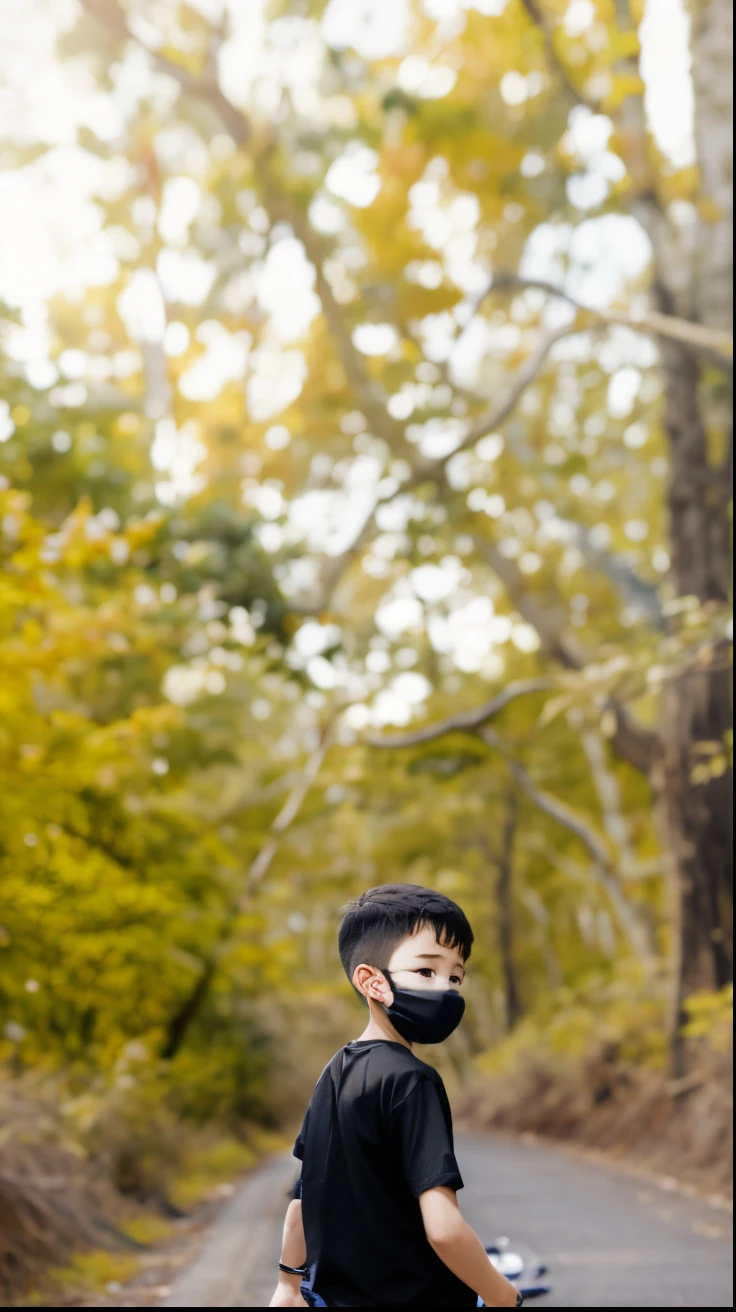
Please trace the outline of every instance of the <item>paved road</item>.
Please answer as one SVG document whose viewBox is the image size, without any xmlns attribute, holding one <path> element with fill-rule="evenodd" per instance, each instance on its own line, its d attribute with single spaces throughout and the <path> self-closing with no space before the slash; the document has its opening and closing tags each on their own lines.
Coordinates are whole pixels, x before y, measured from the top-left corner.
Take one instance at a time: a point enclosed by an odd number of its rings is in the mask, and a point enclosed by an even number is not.
<svg viewBox="0 0 736 1312">
<path fill-rule="evenodd" d="M 462 1197 L 463 1210 L 482 1238 L 490 1240 L 502 1232 L 528 1244 L 549 1261 L 554 1294 L 538 1301 L 540 1307 L 733 1307 L 731 1217 L 721 1212 L 622 1175 L 585 1164 L 553 1150 L 464 1137 L 457 1146 L 467 1186 Z M 220 1216 L 193 1266 L 181 1276 L 167 1304 L 173 1307 L 264 1307 L 273 1291 L 282 1220 L 294 1168 L 289 1160 L 276 1157 L 250 1178 Z"/>
</svg>

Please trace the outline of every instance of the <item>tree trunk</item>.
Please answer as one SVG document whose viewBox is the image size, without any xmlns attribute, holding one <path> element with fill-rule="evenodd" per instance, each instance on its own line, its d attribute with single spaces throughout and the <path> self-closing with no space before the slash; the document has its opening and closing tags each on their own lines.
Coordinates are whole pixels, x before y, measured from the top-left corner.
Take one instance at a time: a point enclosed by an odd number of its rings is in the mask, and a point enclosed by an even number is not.
<svg viewBox="0 0 736 1312">
<path fill-rule="evenodd" d="M 678 1040 L 686 997 L 697 990 L 717 988 L 732 977 L 732 826 L 730 773 L 702 780 L 694 767 L 703 764 L 702 744 L 723 752 L 733 718 L 725 653 L 714 653 L 711 665 L 686 668 L 664 695 L 659 750 L 651 773 L 672 880 L 675 945 L 675 981 L 672 1034 L 675 1065 L 682 1052 Z M 732 0 L 691 0 L 695 136 L 700 176 L 699 216 L 691 228 L 678 228 L 658 195 L 642 96 L 630 96 L 617 112 L 617 128 L 628 149 L 631 210 L 645 228 L 653 245 L 655 308 L 716 328 L 730 329 L 733 315 L 732 167 L 732 73 L 733 29 Z M 661 340 L 666 427 L 671 462 L 670 501 L 671 584 L 677 596 L 695 596 L 701 604 L 728 602 L 729 592 L 730 527 L 729 523 L 728 454 L 731 442 L 727 383 L 723 373 L 705 373 L 698 353 L 683 344 Z M 632 29 L 630 0 L 617 0 L 616 13 L 622 30 Z"/>
<path fill-rule="evenodd" d="M 700 238 L 696 255 L 694 302 L 697 320 L 711 327 L 731 329 L 733 319 L 733 0 L 691 0 L 692 25 L 693 79 L 696 111 L 695 120 L 696 143 L 701 185 Z"/>
<path fill-rule="evenodd" d="M 552 943 L 549 930 L 550 916 L 544 904 L 536 891 L 530 888 L 520 889 L 519 895 L 523 903 L 532 917 L 537 927 L 536 939 L 544 962 L 548 986 L 553 993 L 564 985 L 564 973 Z"/>
<path fill-rule="evenodd" d="M 518 1023 L 524 1013 L 518 981 L 514 950 L 515 924 L 513 897 L 513 864 L 514 846 L 518 822 L 518 799 L 513 792 L 509 797 L 502 839 L 502 845 L 497 860 L 497 876 L 496 887 L 499 947 L 503 978 L 506 1026 L 509 1031 Z"/>
<path fill-rule="evenodd" d="M 693 770 L 704 760 L 696 754 L 697 742 L 716 742 L 731 718 L 730 678 L 724 669 L 712 674 L 691 669 L 685 672 L 665 698 L 667 720 L 661 769 L 662 810 L 671 858 L 675 861 L 680 891 L 679 935 L 680 943 L 678 1012 L 685 997 L 699 990 L 721 988 L 733 979 L 732 818 L 732 780 L 730 770 L 701 783 L 693 781 Z"/>
<path fill-rule="evenodd" d="M 696 990 L 720 988 L 733 978 L 732 781 L 730 769 L 706 776 L 707 752 L 723 753 L 733 723 L 728 652 L 715 650 L 709 665 L 688 666 L 664 695 L 661 756 L 655 774 L 668 849 L 679 892 L 677 982 L 673 1020 L 676 1034 L 682 1021 L 684 1000 Z M 696 138 L 701 185 L 698 241 L 673 266 L 671 247 L 650 228 L 655 243 L 656 295 L 659 310 L 687 315 L 710 327 L 731 328 L 733 317 L 732 165 L 732 81 L 733 20 L 731 0 L 698 0 L 693 6 L 692 40 Z M 661 342 L 666 397 L 665 420 L 671 463 L 669 502 L 673 586 L 678 596 L 694 596 L 702 603 L 727 604 L 730 587 L 730 545 L 728 453 L 731 443 L 729 404 L 724 405 L 724 378 L 706 376 L 695 352 L 674 342 Z"/>
<path fill-rule="evenodd" d="M 159 1055 L 162 1060 L 171 1061 L 175 1059 L 183 1046 L 193 1023 L 198 1016 L 207 997 L 216 971 L 217 959 L 213 958 L 204 963 L 201 971 L 190 991 L 184 999 L 168 1025 Z"/>
<path fill-rule="evenodd" d="M 728 651 L 715 649 L 709 666 L 688 666 L 664 694 L 662 730 L 662 758 L 656 772 L 668 849 L 680 888 L 678 972 L 675 1023 L 681 1023 L 683 1001 L 695 991 L 722 987 L 733 978 L 733 901 L 731 877 L 733 855 L 732 782 L 730 770 L 710 778 L 701 778 L 695 767 L 707 764 L 708 752 L 723 753 L 733 723 Z M 673 582 L 678 596 L 694 596 L 702 603 L 727 603 L 729 592 L 730 535 L 728 511 L 729 490 L 719 469 L 709 459 L 699 364 L 691 352 L 674 344 L 662 345 L 666 385 L 666 427 L 671 453 L 671 480 L 669 498 Z M 660 288 L 660 304 L 671 304 L 665 290 Z"/>
</svg>

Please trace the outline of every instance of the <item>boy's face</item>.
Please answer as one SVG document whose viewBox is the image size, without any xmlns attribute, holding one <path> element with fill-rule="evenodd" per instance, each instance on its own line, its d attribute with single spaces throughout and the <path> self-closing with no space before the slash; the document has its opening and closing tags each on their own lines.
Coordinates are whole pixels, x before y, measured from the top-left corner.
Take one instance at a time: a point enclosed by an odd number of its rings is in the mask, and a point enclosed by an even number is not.
<svg viewBox="0 0 736 1312">
<path fill-rule="evenodd" d="M 461 990 L 465 977 L 465 964 L 457 948 L 450 948 L 437 942 L 435 931 L 430 927 L 422 927 L 415 934 L 408 936 L 395 949 L 389 962 L 389 971 L 398 988 L 413 990 Z M 386 1005 L 391 1005 L 392 996 Z"/>
</svg>

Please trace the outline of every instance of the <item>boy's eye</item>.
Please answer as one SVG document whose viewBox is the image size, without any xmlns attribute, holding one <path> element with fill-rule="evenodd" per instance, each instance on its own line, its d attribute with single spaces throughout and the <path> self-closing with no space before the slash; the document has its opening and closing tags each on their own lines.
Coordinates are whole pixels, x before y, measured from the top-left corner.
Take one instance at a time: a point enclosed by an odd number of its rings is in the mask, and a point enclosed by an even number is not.
<svg viewBox="0 0 736 1312">
<path fill-rule="evenodd" d="M 436 974 L 435 970 L 431 968 L 417 968 L 416 973 L 428 979 L 435 978 Z M 449 982 L 454 986 L 462 986 L 464 978 L 454 975 L 450 977 Z"/>
</svg>

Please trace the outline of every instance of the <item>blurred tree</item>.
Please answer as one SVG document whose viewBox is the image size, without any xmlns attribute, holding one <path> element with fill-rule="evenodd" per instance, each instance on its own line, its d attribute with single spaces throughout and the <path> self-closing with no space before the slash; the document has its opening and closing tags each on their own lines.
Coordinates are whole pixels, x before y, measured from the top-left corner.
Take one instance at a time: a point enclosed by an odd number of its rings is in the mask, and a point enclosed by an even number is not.
<svg viewBox="0 0 736 1312">
<path fill-rule="evenodd" d="M 732 973 L 728 588 L 731 328 L 730 153 L 727 132 L 731 10 L 724 0 L 698 0 L 691 27 L 697 166 L 671 160 L 654 140 L 639 63 L 643 6 L 635 0 L 397 3 L 404 39 L 343 0 L 237 4 L 85 0 L 60 46 L 71 66 L 81 59 L 115 108 L 116 129 L 85 127 L 79 146 L 114 169 L 97 194 L 116 265 L 109 284 L 51 306 L 52 357 L 59 379 L 46 391 L 31 387 L 21 367 L 3 365 L 8 399 L 1 467 L 12 486 L 31 493 L 39 560 L 65 572 L 47 607 L 79 635 L 87 610 L 124 619 L 125 660 L 91 645 L 63 665 L 64 693 L 94 735 L 161 716 L 182 768 L 132 790 L 172 855 L 194 826 L 183 895 L 192 969 L 154 997 L 146 1028 L 169 1061 L 178 1058 L 234 971 L 245 989 L 265 966 L 251 936 L 256 915 L 283 988 L 329 982 L 325 948 L 341 900 L 366 882 L 408 877 L 430 881 L 467 899 L 499 949 L 481 960 L 493 1022 L 477 1021 L 486 1042 L 526 1010 L 545 1009 L 553 981 L 573 985 L 634 959 L 645 988 L 659 997 L 660 961 L 669 959 L 677 1035 L 686 994 L 721 986 Z M 95 794 L 83 831 L 105 831 L 105 806 Z M 26 620 L 21 607 L 7 626 L 11 651 Z M 210 840 L 224 871 L 209 885 Z M 153 839 L 144 868 L 159 867 Z"/>
<path fill-rule="evenodd" d="M 31 516 L 28 492 L 0 488 L 0 700 L 3 726 L 0 730 L 0 919 L 2 1048 L 15 1054 L 16 1067 L 63 1068 L 80 1076 L 113 1072 L 133 1039 L 169 1057 L 185 999 L 222 937 L 222 925 L 237 924 L 240 943 L 223 964 L 224 977 L 190 1037 L 196 1049 L 203 1036 L 219 1035 L 202 1068 L 177 1069 L 179 1105 L 201 1115 L 263 1109 L 263 1062 L 253 1061 L 245 1081 L 243 1053 L 259 1051 L 251 1017 L 242 1008 L 279 969 L 258 945 L 262 928 L 255 911 L 240 913 L 242 843 L 257 844 L 269 821 L 252 802 L 265 773 L 247 730 L 239 734 L 269 664 L 266 639 L 238 620 L 243 608 L 234 607 L 229 627 L 212 618 L 213 596 L 178 589 L 150 565 L 162 527 L 160 517 L 121 522 L 110 510 L 83 502 L 66 518 L 44 523 Z M 234 810 L 205 781 L 231 770 L 248 800 L 248 838 L 241 834 L 243 803 Z M 200 638 L 215 621 L 223 632 L 216 653 Z M 233 1083 L 222 1094 L 218 1061 L 233 1071 Z M 227 674 L 238 686 L 226 691 Z"/>
</svg>

